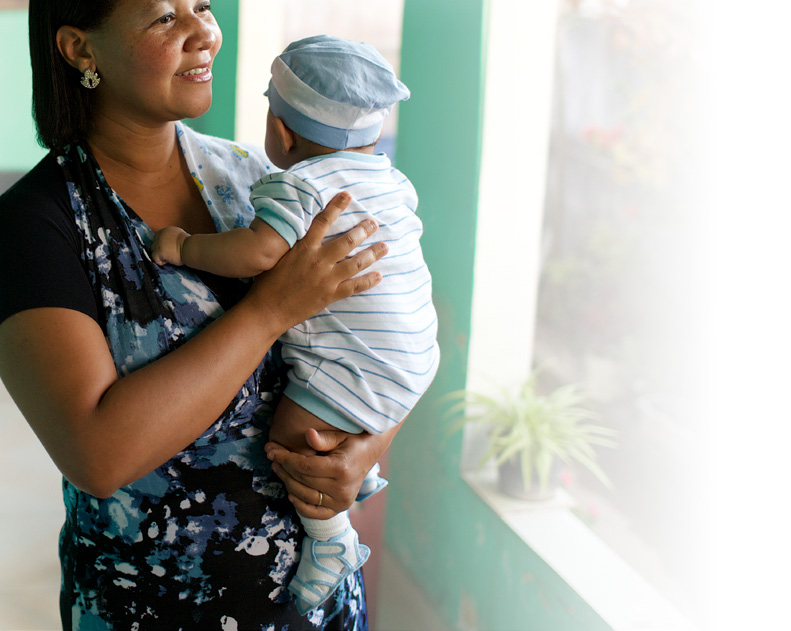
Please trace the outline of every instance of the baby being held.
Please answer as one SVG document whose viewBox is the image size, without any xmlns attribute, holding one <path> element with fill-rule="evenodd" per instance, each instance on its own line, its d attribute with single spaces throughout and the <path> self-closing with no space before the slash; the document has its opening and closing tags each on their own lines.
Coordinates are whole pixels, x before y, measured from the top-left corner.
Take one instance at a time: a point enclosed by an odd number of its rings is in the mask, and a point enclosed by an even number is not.
<svg viewBox="0 0 791 631">
<path fill-rule="evenodd" d="M 281 336 L 283 360 L 289 365 L 288 384 L 273 421 L 270 438 L 296 452 L 312 453 L 304 438 L 306 430 L 381 433 L 402 422 L 432 381 L 438 367 L 437 320 L 431 297 L 431 279 L 420 248 L 422 224 L 416 214 L 417 196 L 411 182 L 391 165 L 387 155 L 373 153 L 385 118 L 394 104 L 409 98 L 409 91 L 397 78 L 390 64 L 371 46 L 323 35 L 294 42 L 272 63 L 272 77 L 266 95 L 269 101 L 265 147 L 270 160 L 283 171 L 265 176 L 252 185 L 250 200 L 256 214 L 249 227 L 213 234 L 190 235 L 175 226 L 157 232 L 151 251 L 157 264 L 186 265 L 227 277 L 251 277 L 271 268 L 288 249 L 304 236 L 313 218 L 338 192 L 347 191 L 353 199 L 331 229 L 335 237 L 371 217 L 380 227 L 371 240 L 387 242 L 390 253 L 371 268 L 380 271 L 384 280 L 371 290 L 334 303 L 331 307 Z M 369 556 L 344 511 L 322 521 L 301 516 L 306 533 L 297 573 L 289 585 L 303 614 L 324 602 L 350 574 L 360 568 Z M 357 498 L 362 500 L 386 485 L 374 466 Z"/>
</svg>

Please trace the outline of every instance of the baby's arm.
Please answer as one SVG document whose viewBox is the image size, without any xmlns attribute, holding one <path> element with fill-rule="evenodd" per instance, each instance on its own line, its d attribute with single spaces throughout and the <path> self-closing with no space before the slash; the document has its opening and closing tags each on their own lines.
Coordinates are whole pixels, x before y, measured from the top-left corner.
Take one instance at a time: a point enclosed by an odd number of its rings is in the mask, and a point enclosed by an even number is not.
<svg viewBox="0 0 791 631">
<path fill-rule="evenodd" d="M 193 268 L 210 272 L 224 277 L 237 278 L 251 277 L 269 269 L 288 251 L 290 245 L 270 225 L 256 217 L 248 228 L 241 228 L 214 234 L 198 234 L 192 235 L 175 226 L 171 226 L 158 231 L 152 245 L 152 259 L 158 264 L 186 265 Z"/>
</svg>

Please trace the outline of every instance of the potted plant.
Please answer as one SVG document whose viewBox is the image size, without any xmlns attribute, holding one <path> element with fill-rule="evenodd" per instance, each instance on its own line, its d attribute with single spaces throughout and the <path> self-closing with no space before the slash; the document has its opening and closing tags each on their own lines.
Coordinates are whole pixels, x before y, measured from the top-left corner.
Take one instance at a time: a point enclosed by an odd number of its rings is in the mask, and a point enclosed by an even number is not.
<svg viewBox="0 0 791 631">
<path fill-rule="evenodd" d="M 544 395 L 537 391 L 535 373 L 515 391 L 504 391 L 497 397 L 469 391 L 460 391 L 447 396 L 453 403 L 446 414 L 454 419 L 450 433 L 458 431 L 470 423 L 486 427 L 488 435 L 488 447 L 479 465 L 493 458 L 499 470 L 498 487 L 506 494 L 526 499 L 545 499 L 552 496 L 557 488 L 561 464 L 569 465 L 574 461 L 586 468 L 609 488 L 610 482 L 597 463 L 594 447 L 615 447 L 614 430 L 592 423 L 599 415 L 583 406 L 587 398 L 577 384 L 563 385 Z"/>
</svg>

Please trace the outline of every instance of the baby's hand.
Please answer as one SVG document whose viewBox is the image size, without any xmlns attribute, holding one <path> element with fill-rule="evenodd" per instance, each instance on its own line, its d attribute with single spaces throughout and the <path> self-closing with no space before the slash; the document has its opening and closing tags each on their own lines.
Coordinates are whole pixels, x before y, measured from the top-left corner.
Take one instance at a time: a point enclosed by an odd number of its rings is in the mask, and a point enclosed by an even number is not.
<svg viewBox="0 0 791 631">
<path fill-rule="evenodd" d="M 190 235 L 179 227 L 173 226 L 169 226 L 157 232 L 151 247 L 152 257 L 155 263 L 159 265 L 170 264 L 178 266 L 183 265 L 182 256 L 182 248 L 185 241 Z"/>
</svg>

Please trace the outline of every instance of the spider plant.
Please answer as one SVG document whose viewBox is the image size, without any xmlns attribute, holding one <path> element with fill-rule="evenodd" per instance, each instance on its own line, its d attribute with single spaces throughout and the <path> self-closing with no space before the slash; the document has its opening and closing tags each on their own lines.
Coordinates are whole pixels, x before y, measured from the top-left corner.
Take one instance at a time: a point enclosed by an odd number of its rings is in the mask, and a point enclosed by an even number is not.
<svg viewBox="0 0 791 631">
<path fill-rule="evenodd" d="M 480 463 L 481 467 L 492 458 L 498 466 L 514 460 L 520 464 L 525 489 L 530 489 L 534 472 L 538 477 L 539 488 L 545 492 L 554 463 L 560 461 L 568 465 L 575 461 L 593 473 L 605 486 L 610 487 L 610 481 L 597 463 L 594 447 L 612 447 L 616 445 L 613 430 L 593 423 L 599 416 L 585 407 L 586 396 L 577 384 L 564 385 L 546 394 L 538 394 L 535 373 L 514 391 L 504 390 L 497 397 L 464 390 L 452 393 L 447 398 L 452 404 L 447 411 L 448 416 L 455 419 L 450 428 L 452 434 L 470 423 L 488 427 L 489 445 Z"/>
</svg>

